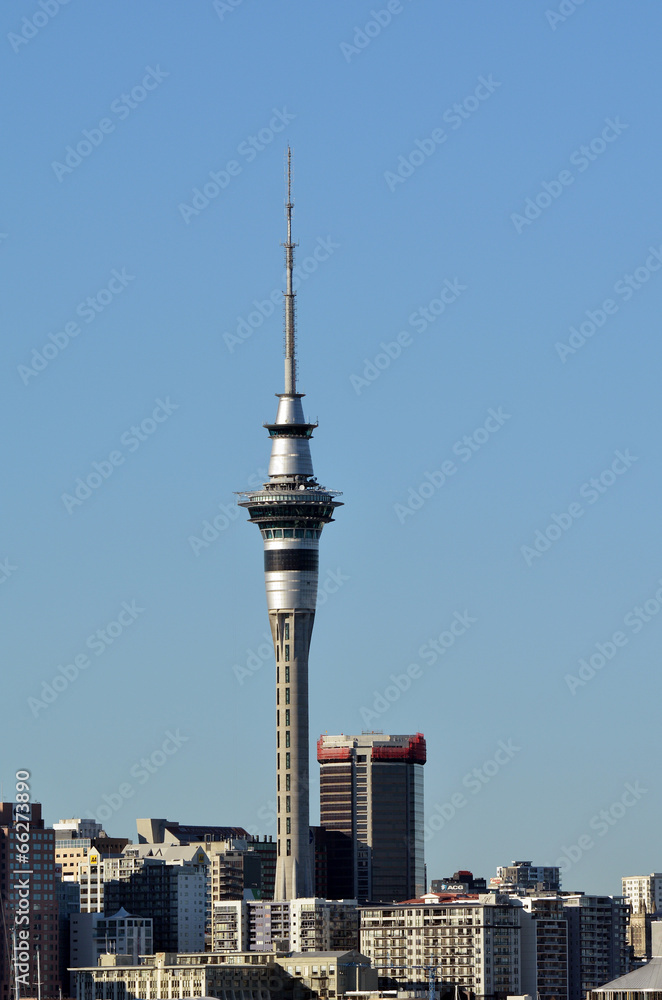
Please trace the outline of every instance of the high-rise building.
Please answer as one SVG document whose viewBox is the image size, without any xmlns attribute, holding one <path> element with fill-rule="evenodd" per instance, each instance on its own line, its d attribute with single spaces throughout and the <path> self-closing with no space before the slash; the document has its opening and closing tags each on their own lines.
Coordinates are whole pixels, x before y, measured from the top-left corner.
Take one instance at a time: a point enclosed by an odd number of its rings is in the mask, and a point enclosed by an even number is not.
<svg viewBox="0 0 662 1000">
<path fill-rule="evenodd" d="M 317 425 L 305 419 L 302 404 L 303 393 L 298 392 L 295 338 L 295 293 L 293 289 L 294 246 L 291 225 L 292 216 L 290 154 L 288 150 L 287 240 L 285 247 L 286 277 L 285 308 L 285 391 L 277 394 L 279 401 L 275 423 L 266 425 L 273 442 L 267 480 L 262 489 L 242 493 L 240 504 L 248 510 L 251 522 L 259 526 L 264 542 L 264 563 L 268 613 L 276 660 L 277 807 L 277 860 L 274 898 L 280 900 L 314 895 L 313 865 L 309 828 L 309 759 L 308 658 L 317 600 L 319 539 L 324 525 L 332 521 L 338 494 L 319 485 L 314 476 L 308 441 Z"/>
<path fill-rule="evenodd" d="M 580 893 L 563 895 L 564 910 L 568 924 L 568 944 L 569 1000 L 582 1000 L 588 992 L 630 971 L 629 950 L 627 939 L 629 907 L 623 897 L 585 895 Z"/>
<path fill-rule="evenodd" d="M 622 877 L 622 893 L 630 905 L 632 914 L 646 913 L 651 915 L 662 909 L 662 873 L 652 873 L 648 876 Z"/>
<path fill-rule="evenodd" d="M 420 897 L 425 890 L 423 791 L 423 766 L 426 760 L 426 744 L 423 735 L 391 735 L 365 733 L 360 736 L 321 736 L 318 742 L 318 760 L 321 766 L 320 787 L 320 823 L 323 828 L 342 832 L 351 838 L 354 846 L 354 898 L 361 902 L 391 902 Z"/>
<path fill-rule="evenodd" d="M 520 958 L 520 941 L 522 910 L 521 901 L 512 897 L 489 893 L 464 898 L 428 894 L 419 899 L 388 905 L 368 905 L 360 910 L 360 949 L 371 961 L 373 966 L 388 983 L 388 989 L 426 989 L 431 971 L 445 987 L 454 985 L 478 1000 L 494 1000 L 510 995 L 520 996 L 523 992 Z"/>
<path fill-rule="evenodd" d="M 166 864 L 158 859 L 144 858 L 144 864 L 127 878 L 108 881 L 105 885 L 105 913 L 113 913 L 122 908 L 141 917 L 151 917 L 153 922 L 153 946 L 155 951 L 203 951 L 205 941 L 205 902 L 206 876 L 202 868 L 185 861 L 178 864 Z"/>
<path fill-rule="evenodd" d="M 0 908 L 2 912 L 2 929 L 3 945 L 0 949 L 0 1000 L 8 1000 L 13 994 L 13 983 L 10 971 L 10 958 L 12 947 L 12 928 L 16 928 L 16 938 L 20 991 L 25 996 L 36 996 L 38 978 L 41 984 L 41 995 L 48 997 L 57 996 L 60 986 L 59 953 L 59 910 L 54 852 L 54 831 L 45 827 L 39 803 L 0 803 Z M 37 969 L 37 955 L 39 955 L 39 975 Z"/>
</svg>

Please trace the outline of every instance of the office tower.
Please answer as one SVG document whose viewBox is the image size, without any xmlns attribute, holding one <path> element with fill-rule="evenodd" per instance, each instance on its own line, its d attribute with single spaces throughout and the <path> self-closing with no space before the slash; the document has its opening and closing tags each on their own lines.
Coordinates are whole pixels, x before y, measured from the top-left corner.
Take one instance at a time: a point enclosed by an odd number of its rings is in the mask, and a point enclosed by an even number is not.
<svg viewBox="0 0 662 1000">
<path fill-rule="evenodd" d="M 405 900 L 420 896 L 425 891 L 423 792 L 423 766 L 426 760 L 426 744 L 423 735 L 391 735 L 365 733 L 360 736 L 321 736 L 318 742 L 318 760 L 321 766 L 320 789 L 320 824 L 326 830 L 337 830 L 351 837 L 354 845 L 354 897 L 360 901 L 388 902 Z"/>
<path fill-rule="evenodd" d="M 265 424 L 273 441 L 267 481 L 260 490 L 241 493 L 240 505 L 248 510 L 251 522 L 259 526 L 264 542 L 264 565 L 268 613 L 276 660 L 277 802 L 277 860 L 274 899 L 312 897 L 314 888 L 309 828 L 309 769 L 308 658 L 317 598 L 319 539 L 324 525 L 332 521 L 335 508 L 340 505 L 336 493 L 320 486 L 314 476 L 308 441 L 317 425 L 304 419 L 302 394 L 298 392 L 295 335 L 295 294 L 293 290 L 294 246 L 291 227 L 292 215 L 290 153 L 288 149 L 287 241 L 284 245 L 286 270 L 285 315 L 285 378 L 274 424 Z"/>
<path fill-rule="evenodd" d="M 59 968 L 59 915 L 54 854 L 54 831 L 45 828 L 39 803 L 22 804 L 0 802 L 0 901 L 2 912 L 2 947 L 0 951 L 0 1000 L 10 1000 L 14 985 L 10 969 L 10 958 L 12 950 L 12 929 L 16 926 L 21 995 L 37 996 L 37 979 L 41 980 L 41 995 L 57 996 L 60 987 Z M 37 952 L 39 956 L 39 977 L 37 973 Z"/>
</svg>

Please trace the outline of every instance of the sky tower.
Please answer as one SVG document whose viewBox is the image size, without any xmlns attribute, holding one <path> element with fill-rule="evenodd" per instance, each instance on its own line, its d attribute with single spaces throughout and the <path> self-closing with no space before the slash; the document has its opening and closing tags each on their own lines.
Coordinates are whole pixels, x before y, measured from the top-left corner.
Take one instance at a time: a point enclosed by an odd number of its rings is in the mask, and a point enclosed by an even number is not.
<svg viewBox="0 0 662 1000">
<path fill-rule="evenodd" d="M 277 394 L 279 401 L 275 423 L 265 425 L 273 442 L 267 481 L 260 490 L 241 493 L 240 505 L 248 510 L 251 522 L 258 525 L 264 540 L 264 566 L 268 614 L 275 651 L 276 671 L 277 790 L 277 863 L 274 899 L 314 896 L 313 864 L 309 838 L 309 761 L 308 658 L 317 598 L 319 540 L 323 526 L 333 520 L 334 509 L 341 505 L 338 492 L 319 486 L 314 476 L 308 441 L 317 425 L 305 421 L 300 393 L 296 390 L 295 293 L 293 289 L 294 246 L 292 241 L 291 150 L 287 150 L 287 241 L 284 245 L 286 270 L 284 392 Z"/>
</svg>

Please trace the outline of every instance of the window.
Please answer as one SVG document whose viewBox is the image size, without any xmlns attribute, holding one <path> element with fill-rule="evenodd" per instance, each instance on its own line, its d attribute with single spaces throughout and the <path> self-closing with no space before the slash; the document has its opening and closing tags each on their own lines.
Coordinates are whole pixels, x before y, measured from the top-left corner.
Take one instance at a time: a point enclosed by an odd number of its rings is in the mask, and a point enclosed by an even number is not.
<svg viewBox="0 0 662 1000">
<path fill-rule="evenodd" d="M 274 538 L 282 538 L 282 529 L 274 529 Z"/>
<path fill-rule="evenodd" d="M 290 689 L 288 686 L 285 690 L 285 705 L 290 704 Z"/>
<path fill-rule="evenodd" d="M 285 648 L 285 660 L 287 663 L 290 659 L 290 647 L 286 643 Z"/>
<path fill-rule="evenodd" d="M 286 833 L 289 834 L 291 833 L 291 819 L 288 817 L 286 820 Z M 280 820 L 279 823 L 280 825 Z"/>
<path fill-rule="evenodd" d="M 290 726 L 290 710 L 286 708 L 285 715 L 285 724 L 286 726 Z"/>
<path fill-rule="evenodd" d="M 289 791 L 290 789 L 290 773 L 286 774 L 286 790 Z"/>
<path fill-rule="evenodd" d="M 286 769 L 290 769 L 291 765 L 291 756 L 289 752 L 285 754 L 285 765 Z M 279 765 L 279 759 L 278 761 L 278 767 Z"/>
<path fill-rule="evenodd" d="M 285 666 L 285 682 L 288 683 L 290 682 L 290 670 L 289 666 Z"/>
<path fill-rule="evenodd" d="M 290 629 L 289 622 L 284 623 L 284 638 L 285 640 L 289 640 L 290 636 Z"/>
<path fill-rule="evenodd" d="M 290 796 L 286 796 L 286 812 L 289 813 L 291 812 L 291 798 Z"/>
<path fill-rule="evenodd" d="M 285 736 L 285 743 L 286 747 L 290 747 L 290 732 L 291 731 L 287 730 Z"/>
<path fill-rule="evenodd" d="M 287 838 L 286 845 L 286 854 L 287 856 L 291 856 L 291 840 Z"/>
</svg>

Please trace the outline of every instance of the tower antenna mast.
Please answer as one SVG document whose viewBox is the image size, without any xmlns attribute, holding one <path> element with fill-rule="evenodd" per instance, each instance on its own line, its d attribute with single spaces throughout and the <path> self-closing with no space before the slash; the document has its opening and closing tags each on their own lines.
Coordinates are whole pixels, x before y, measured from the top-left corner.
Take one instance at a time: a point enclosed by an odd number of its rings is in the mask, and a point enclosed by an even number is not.
<svg viewBox="0 0 662 1000">
<path fill-rule="evenodd" d="M 296 294 L 293 290 L 294 249 L 297 244 L 292 242 L 292 214 L 293 206 L 291 194 L 291 147 L 288 146 L 287 157 L 287 200 L 286 207 L 287 229 L 287 242 L 283 245 L 285 249 L 286 277 L 285 306 L 285 395 L 296 394 L 296 341 L 295 318 L 295 298 Z"/>
</svg>

